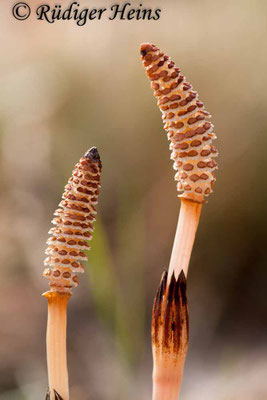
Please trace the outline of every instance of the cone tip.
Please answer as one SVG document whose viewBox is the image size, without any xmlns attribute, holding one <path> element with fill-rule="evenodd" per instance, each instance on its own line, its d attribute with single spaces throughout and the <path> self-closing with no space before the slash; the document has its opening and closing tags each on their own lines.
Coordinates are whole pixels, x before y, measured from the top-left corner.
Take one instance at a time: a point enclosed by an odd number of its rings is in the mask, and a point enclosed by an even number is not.
<svg viewBox="0 0 267 400">
<path fill-rule="evenodd" d="M 85 153 L 84 157 L 92 161 L 92 162 L 96 162 L 100 161 L 100 157 L 97 147 L 92 147 Z"/>
</svg>

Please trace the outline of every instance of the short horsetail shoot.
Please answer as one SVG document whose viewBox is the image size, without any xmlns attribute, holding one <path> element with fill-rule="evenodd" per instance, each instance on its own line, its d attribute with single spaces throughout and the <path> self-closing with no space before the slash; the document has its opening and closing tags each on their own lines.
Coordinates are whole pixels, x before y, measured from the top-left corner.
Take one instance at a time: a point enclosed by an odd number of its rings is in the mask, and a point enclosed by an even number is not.
<svg viewBox="0 0 267 400">
<path fill-rule="evenodd" d="M 48 400 L 69 400 L 69 392 L 66 345 L 67 310 L 68 301 L 71 296 L 71 289 L 79 284 L 77 273 L 85 272 L 81 261 L 86 261 L 87 257 L 84 251 L 90 249 L 87 241 L 92 238 L 93 226 L 95 218 L 100 186 L 101 164 L 99 154 L 96 147 L 92 147 L 77 163 L 67 184 L 58 208 L 55 212 L 55 217 L 51 222 L 56 226 L 48 232 L 52 235 L 48 240 L 47 257 L 45 261 L 46 268 L 42 274 L 49 280 L 50 290 L 43 294 L 48 300 L 47 345 L 47 357 L 49 388 L 47 396 Z"/>
</svg>

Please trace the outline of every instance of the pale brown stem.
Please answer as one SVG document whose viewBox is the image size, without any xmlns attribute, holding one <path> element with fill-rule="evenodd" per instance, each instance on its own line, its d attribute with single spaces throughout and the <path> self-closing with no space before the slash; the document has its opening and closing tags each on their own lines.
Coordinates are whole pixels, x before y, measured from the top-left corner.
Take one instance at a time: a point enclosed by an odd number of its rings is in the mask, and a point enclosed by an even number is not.
<svg viewBox="0 0 267 400">
<path fill-rule="evenodd" d="M 177 400 L 178 398 L 182 380 L 185 357 L 181 355 L 173 362 L 171 353 L 164 364 L 162 361 L 159 363 L 161 367 L 159 367 L 154 364 L 153 373 L 153 393 L 152 400 Z"/>
<path fill-rule="evenodd" d="M 187 276 L 188 269 L 192 250 L 199 221 L 201 211 L 202 207 L 202 203 L 199 203 L 195 201 L 184 199 L 182 198 L 176 233 L 173 246 L 170 262 L 168 274 L 168 278 L 169 282 L 174 270 L 176 279 L 183 269 L 185 276 Z"/>
<path fill-rule="evenodd" d="M 68 378 L 66 346 L 67 311 L 67 307 L 68 301 L 71 295 L 70 293 L 49 292 L 42 294 L 48 299 L 48 304 L 47 337 L 46 335 L 47 345 L 47 354 L 48 376 L 51 400 L 55 400 L 54 391 L 55 389 L 64 400 L 69 400 L 69 389 Z"/>
</svg>

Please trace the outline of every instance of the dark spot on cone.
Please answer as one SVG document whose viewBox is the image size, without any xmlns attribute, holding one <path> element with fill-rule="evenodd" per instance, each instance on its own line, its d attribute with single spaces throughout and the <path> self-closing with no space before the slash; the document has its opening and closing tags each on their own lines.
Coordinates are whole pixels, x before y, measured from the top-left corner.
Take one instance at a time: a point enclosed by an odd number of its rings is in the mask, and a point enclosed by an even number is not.
<svg viewBox="0 0 267 400">
<path fill-rule="evenodd" d="M 90 148 L 85 154 L 84 157 L 89 159 L 94 162 L 98 162 L 100 160 L 100 156 L 96 147 L 94 147 Z"/>
</svg>

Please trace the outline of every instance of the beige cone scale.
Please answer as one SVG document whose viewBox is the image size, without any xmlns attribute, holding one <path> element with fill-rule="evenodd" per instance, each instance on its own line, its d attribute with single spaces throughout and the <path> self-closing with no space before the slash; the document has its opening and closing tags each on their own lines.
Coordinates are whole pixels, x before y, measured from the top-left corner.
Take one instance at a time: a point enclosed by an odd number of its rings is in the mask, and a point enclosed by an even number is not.
<svg viewBox="0 0 267 400">
<path fill-rule="evenodd" d="M 84 250 L 89 250 L 90 248 L 87 242 L 92 238 L 93 226 L 95 219 L 96 209 L 95 207 L 98 202 L 98 198 L 100 186 L 101 162 L 97 149 L 93 147 L 84 155 L 76 165 L 66 186 L 59 207 L 55 212 L 55 217 L 51 222 L 56 226 L 48 231 L 52 236 L 47 240 L 48 247 L 45 253 L 49 256 L 45 259 L 46 268 L 43 274 L 50 282 L 50 290 L 60 292 L 70 292 L 73 286 L 77 286 L 79 282 L 77 273 L 85 272 L 81 262 L 88 260 Z"/>
<path fill-rule="evenodd" d="M 215 180 L 214 171 L 218 167 L 213 157 L 217 156 L 217 151 L 212 142 L 216 137 L 213 131 L 213 126 L 209 120 L 211 115 L 205 110 L 203 103 L 199 100 L 197 92 L 193 90 L 192 85 L 186 81 L 186 79 L 170 58 L 162 52 L 153 44 L 145 43 L 140 46 L 141 58 L 155 96 L 158 100 L 158 105 L 162 113 L 162 117 L 164 124 L 164 128 L 168 133 L 168 139 L 170 140 L 171 158 L 174 162 L 174 168 L 177 172 L 174 179 L 178 181 L 177 190 L 182 192 L 181 197 L 202 203 L 205 197 L 212 192 Z"/>
</svg>

